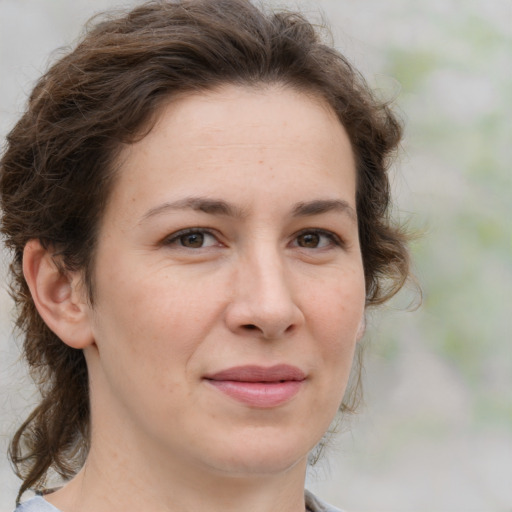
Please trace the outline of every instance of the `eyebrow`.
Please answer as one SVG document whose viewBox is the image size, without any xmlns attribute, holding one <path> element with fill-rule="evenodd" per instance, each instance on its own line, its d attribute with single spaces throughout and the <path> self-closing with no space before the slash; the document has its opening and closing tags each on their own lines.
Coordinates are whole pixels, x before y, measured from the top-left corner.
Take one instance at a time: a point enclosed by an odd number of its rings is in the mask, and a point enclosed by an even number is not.
<svg viewBox="0 0 512 512">
<path fill-rule="evenodd" d="M 214 199 L 202 197 L 188 197 L 177 201 L 164 203 L 149 210 L 142 216 L 141 221 L 145 221 L 149 218 L 172 211 L 177 210 L 191 209 L 196 211 L 200 211 L 212 215 L 220 215 L 237 218 L 247 217 L 247 213 L 244 209 L 220 199 Z M 343 200 L 312 200 L 314 201 L 296 203 L 292 211 L 292 217 L 305 217 L 318 215 L 334 211 L 347 214 L 351 220 L 357 221 L 357 215 L 355 209 L 347 202 Z"/>
<path fill-rule="evenodd" d="M 292 214 L 294 217 L 298 217 L 318 215 L 333 211 L 347 214 L 353 221 L 357 221 L 357 214 L 355 210 L 347 201 L 341 200 L 315 200 L 308 202 L 302 202 L 297 204 L 294 208 Z"/>
<path fill-rule="evenodd" d="M 149 210 L 149 211 L 144 214 L 141 220 L 143 221 L 154 216 L 165 213 L 169 211 L 189 209 L 202 212 L 213 215 L 220 215 L 238 218 L 246 217 L 246 212 L 242 209 L 223 200 L 200 197 L 191 197 L 171 202 L 167 202 Z"/>
</svg>

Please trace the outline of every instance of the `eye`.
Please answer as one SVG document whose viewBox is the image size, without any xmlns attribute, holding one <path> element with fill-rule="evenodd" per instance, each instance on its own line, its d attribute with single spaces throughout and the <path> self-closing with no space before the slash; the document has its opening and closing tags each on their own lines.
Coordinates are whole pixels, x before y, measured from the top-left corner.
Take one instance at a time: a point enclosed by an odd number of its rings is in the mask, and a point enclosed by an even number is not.
<svg viewBox="0 0 512 512">
<path fill-rule="evenodd" d="M 342 246 L 342 242 L 338 236 L 332 232 L 321 230 L 306 230 L 299 233 L 294 240 L 294 244 L 301 248 L 312 249 L 322 249 L 334 246 Z"/>
<path fill-rule="evenodd" d="M 164 244 L 168 246 L 176 246 L 191 249 L 199 249 L 219 245 L 219 242 L 215 236 L 210 232 L 206 230 L 196 229 L 189 229 L 187 230 L 182 230 L 172 235 L 164 241 Z"/>
</svg>

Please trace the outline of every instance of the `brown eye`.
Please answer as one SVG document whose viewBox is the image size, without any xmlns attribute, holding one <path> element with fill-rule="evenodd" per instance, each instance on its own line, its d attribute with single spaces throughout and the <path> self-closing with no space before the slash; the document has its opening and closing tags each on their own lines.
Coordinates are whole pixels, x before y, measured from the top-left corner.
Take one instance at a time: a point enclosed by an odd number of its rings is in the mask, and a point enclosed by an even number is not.
<svg viewBox="0 0 512 512">
<path fill-rule="evenodd" d="M 319 249 L 317 250 L 339 247 L 344 247 L 344 244 L 338 235 L 330 231 L 318 229 L 314 229 L 310 230 L 304 230 L 296 235 L 293 241 L 294 246 L 307 249 Z"/>
<path fill-rule="evenodd" d="M 303 233 L 297 237 L 297 245 L 301 247 L 308 248 L 317 248 L 320 243 L 320 235 L 317 233 L 308 232 L 310 233 Z"/>
<path fill-rule="evenodd" d="M 192 248 L 199 248 L 203 246 L 204 242 L 204 234 L 199 232 L 194 232 L 196 233 L 191 233 L 185 234 L 179 237 L 180 244 L 185 247 Z"/>
<path fill-rule="evenodd" d="M 200 249 L 205 249 L 218 246 L 218 247 L 222 246 L 217 237 L 208 230 L 200 228 L 194 228 L 188 229 L 181 230 L 164 239 L 162 243 L 169 248 Z"/>
</svg>

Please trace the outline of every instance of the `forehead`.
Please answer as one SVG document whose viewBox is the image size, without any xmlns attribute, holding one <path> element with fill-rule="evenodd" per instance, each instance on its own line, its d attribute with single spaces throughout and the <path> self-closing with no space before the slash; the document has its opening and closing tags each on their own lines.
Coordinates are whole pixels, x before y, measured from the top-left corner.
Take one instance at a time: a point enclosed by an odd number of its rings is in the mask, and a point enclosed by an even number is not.
<svg viewBox="0 0 512 512">
<path fill-rule="evenodd" d="M 225 85 L 214 90 L 195 93 L 183 93 L 164 102 L 156 114 L 152 129 L 140 142 L 125 147 L 124 156 L 131 150 L 144 145 L 148 150 L 158 146 L 172 147 L 175 140 L 178 147 L 184 141 L 195 147 L 202 147 L 210 143 L 229 146 L 239 144 L 274 143 L 278 140 L 292 144 L 299 142 L 308 146 L 327 146 L 333 142 L 342 144 L 345 151 L 350 144 L 344 128 L 326 100 L 318 94 L 307 91 L 301 91 L 281 85 L 262 84 L 258 86 Z"/>
<path fill-rule="evenodd" d="M 236 182 L 255 194 L 264 176 L 278 186 L 309 180 L 312 193 L 315 186 L 332 185 L 332 181 L 344 176 L 344 187 L 348 182 L 351 190 L 355 185 L 355 166 L 351 145 L 344 128 L 328 104 L 321 98 L 285 87 L 269 86 L 255 88 L 235 86 L 227 86 L 213 91 L 186 95 L 173 99 L 162 107 L 151 130 L 142 140 L 122 149 L 117 183 L 114 187 L 114 195 L 125 195 L 124 200 L 136 203 L 146 192 L 160 196 L 162 200 L 169 200 L 165 196 L 193 187 L 202 195 L 228 193 L 230 185 Z"/>
</svg>

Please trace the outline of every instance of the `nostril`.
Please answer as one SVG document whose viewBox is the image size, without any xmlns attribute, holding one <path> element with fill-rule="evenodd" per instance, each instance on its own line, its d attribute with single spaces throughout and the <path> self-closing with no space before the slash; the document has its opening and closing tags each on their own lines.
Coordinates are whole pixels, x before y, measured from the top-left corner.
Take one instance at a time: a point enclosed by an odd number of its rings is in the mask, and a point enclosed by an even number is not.
<svg viewBox="0 0 512 512">
<path fill-rule="evenodd" d="M 286 329 L 285 332 L 287 334 L 291 333 L 294 329 L 294 324 L 289 325 Z"/>
<path fill-rule="evenodd" d="M 267 332 L 256 324 L 245 324 L 241 326 L 241 328 L 246 331 L 257 331 L 263 334 L 264 336 L 275 337 L 276 333 L 272 334 Z M 292 333 L 294 329 L 294 324 L 290 324 L 281 334 L 290 334 Z"/>
</svg>

